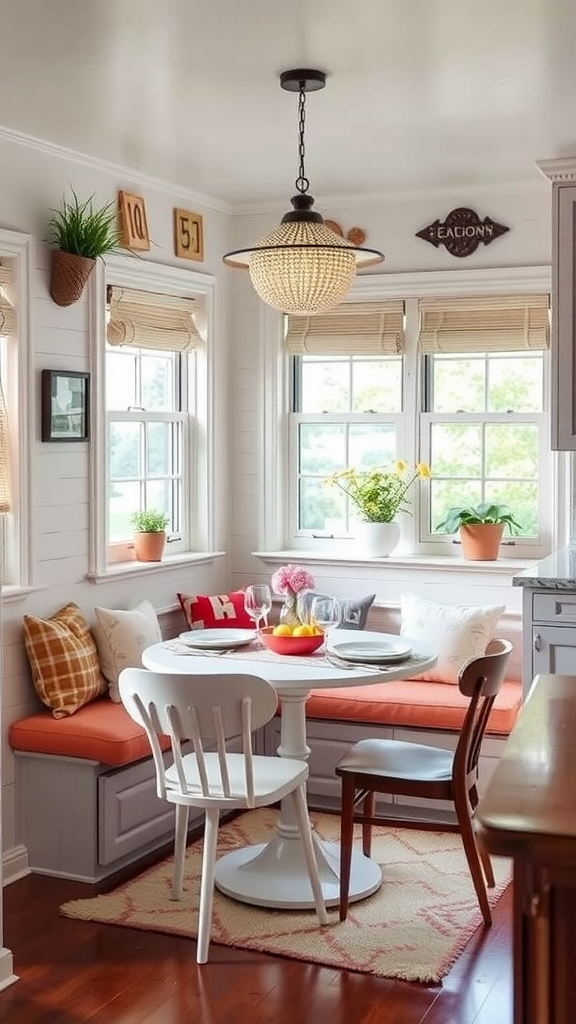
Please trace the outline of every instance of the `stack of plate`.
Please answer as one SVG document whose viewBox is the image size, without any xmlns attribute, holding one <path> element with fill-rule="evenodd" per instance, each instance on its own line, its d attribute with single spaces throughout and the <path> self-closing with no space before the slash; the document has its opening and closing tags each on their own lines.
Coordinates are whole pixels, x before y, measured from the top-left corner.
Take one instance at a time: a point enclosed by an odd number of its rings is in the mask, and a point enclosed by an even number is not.
<svg viewBox="0 0 576 1024">
<path fill-rule="evenodd" d="M 378 664 L 399 663 L 409 658 L 412 653 L 412 648 L 409 643 L 402 641 L 366 641 L 360 639 L 356 641 L 336 643 L 330 647 L 330 652 L 335 656 L 347 662 L 368 664 L 373 663 Z"/>
</svg>

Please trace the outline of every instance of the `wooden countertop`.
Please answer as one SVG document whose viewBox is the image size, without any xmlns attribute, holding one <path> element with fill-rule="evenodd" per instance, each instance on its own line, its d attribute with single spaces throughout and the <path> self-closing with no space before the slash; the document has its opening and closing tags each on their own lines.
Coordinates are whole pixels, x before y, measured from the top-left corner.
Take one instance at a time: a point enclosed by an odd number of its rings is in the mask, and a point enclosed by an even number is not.
<svg viewBox="0 0 576 1024">
<path fill-rule="evenodd" d="M 506 743 L 503 754 L 476 812 L 475 824 L 489 851 L 496 854 L 550 863 L 576 865 L 576 676 L 549 674 L 536 677 L 518 720 Z"/>
</svg>

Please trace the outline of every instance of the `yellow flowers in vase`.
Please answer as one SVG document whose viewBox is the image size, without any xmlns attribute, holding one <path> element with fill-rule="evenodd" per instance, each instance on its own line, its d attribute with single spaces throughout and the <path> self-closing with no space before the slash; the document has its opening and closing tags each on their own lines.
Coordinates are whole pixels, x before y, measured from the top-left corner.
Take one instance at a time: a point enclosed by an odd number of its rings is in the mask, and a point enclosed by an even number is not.
<svg viewBox="0 0 576 1024">
<path fill-rule="evenodd" d="M 342 489 L 358 510 L 363 521 L 377 523 L 392 523 L 399 512 L 411 512 L 410 506 L 407 501 L 407 494 L 410 488 L 418 479 L 430 478 L 431 474 L 429 467 L 424 463 L 419 463 L 412 467 L 404 460 L 399 460 L 388 467 L 376 467 L 363 471 L 352 468 L 338 471 L 328 478 L 327 482 Z"/>
</svg>

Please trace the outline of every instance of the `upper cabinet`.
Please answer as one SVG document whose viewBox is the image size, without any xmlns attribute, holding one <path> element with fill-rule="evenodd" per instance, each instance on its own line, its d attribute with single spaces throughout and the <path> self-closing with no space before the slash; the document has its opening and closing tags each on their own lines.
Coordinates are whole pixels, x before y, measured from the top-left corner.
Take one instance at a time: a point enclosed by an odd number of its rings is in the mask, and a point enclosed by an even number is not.
<svg viewBox="0 0 576 1024">
<path fill-rule="evenodd" d="M 576 450 L 576 251 L 576 157 L 538 162 L 538 168 L 552 183 L 552 293 L 551 297 L 552 319 L 551 352 L 552 375 L 551 412 L 551 443 L 554 450 L 565 451 Z"/>
</svg>

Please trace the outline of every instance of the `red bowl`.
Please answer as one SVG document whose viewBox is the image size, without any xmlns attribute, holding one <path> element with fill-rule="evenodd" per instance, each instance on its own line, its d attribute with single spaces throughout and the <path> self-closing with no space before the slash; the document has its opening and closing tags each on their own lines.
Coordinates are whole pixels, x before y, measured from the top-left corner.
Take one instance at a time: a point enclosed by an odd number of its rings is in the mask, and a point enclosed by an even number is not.
<svg viewBox="0 0 576 1024">
<path fill-rule="evenodd" d="M 261 631 L 261 636 L 262 642 L 266 648 L 280 655 L 306 655 L 310 654 L 319 648 L 325 639 L 323 633 L 310 636 L 281 636 L 273 635 L 273 625 L 265 628 Z"/>
</svg>

